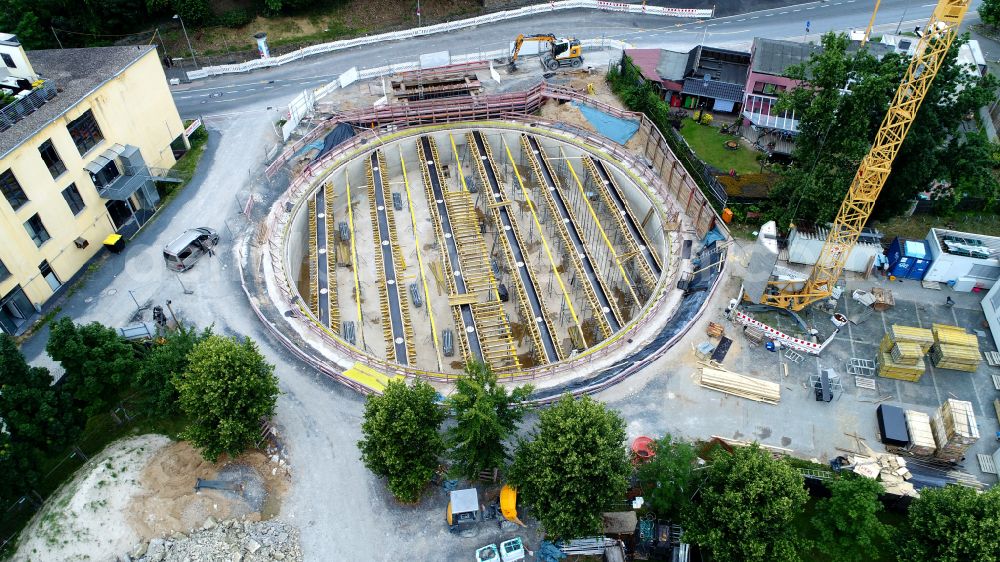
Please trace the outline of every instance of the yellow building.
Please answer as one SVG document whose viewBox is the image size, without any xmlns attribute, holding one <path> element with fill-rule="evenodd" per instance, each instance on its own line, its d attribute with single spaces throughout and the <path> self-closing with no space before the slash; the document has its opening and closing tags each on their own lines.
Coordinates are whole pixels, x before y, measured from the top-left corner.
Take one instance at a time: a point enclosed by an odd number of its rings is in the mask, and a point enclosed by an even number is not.
<svg viewBox="0 0 1000 562">
<path fill-rule="evenodd" d="M 14 35 L 0 33 L 0 256 L 0 330 L 13 334 L 25 329 L 47 300 L 101 251 L 104 239 L 115 232 L 129 238 L 153 215 L 159 201 L 155 181 L 170 181 L 166 171 L 175 163 L 174 148 L 186 144 L 183 127 L 154 47 L 138 46 L 32 51 L 26 54 Z"/>
</svg>

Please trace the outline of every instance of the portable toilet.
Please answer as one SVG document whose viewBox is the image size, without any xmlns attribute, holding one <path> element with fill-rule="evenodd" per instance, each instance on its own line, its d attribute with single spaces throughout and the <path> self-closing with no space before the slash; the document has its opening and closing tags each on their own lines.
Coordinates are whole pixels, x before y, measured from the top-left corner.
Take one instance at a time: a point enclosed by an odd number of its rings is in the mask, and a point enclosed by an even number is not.
<svg viewBox="0 0 1000 562">
<path fill-rule="evenodd" d="M 892 242 L 888 253 L 889 267 L 889 273 L 898 278 L 922 280 L 934 259 L 925 240 L 904 240 L 897 237 Z"/>
</svg>

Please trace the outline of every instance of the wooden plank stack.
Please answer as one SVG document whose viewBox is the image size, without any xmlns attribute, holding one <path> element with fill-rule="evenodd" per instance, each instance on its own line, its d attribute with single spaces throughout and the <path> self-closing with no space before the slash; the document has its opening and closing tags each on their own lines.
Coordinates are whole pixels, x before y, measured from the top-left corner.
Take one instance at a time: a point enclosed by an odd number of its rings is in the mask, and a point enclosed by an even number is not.
<svg viewBox="0 0 1000 562">
<path fill-rule="evenodd" d="M 928 457 L 933 456 L 936 451 L 937 447 L 932 428 L 930 416 L 925 413 L 912 410 L 906 410 L 904 414 L 909 432 L 911 442 L 907 449 L 910 453 L 916 456 Z"/>
<path fill-rule="evenodd" d="M 971 402 L 952 399 L 947 399 L 938 410 L 932 422 L 932 427 L 937 448 L 936 457 L 943 460 L 957 462 L 964 457 L 967 449 L 978 441 L 979 435 Z"/>
<path fill-rule="evenodd" d="M 923 356 L 934 343 L 933 333 L 929 330 L 894 324 L 890 328 L 881 341 L 877 358 L 879 369 L 879 376 L 913 382 L 919 381 L 926 369 Z"/>
<path fill-rule="evenodd" d="M 780 399 L 780 388 L 778 384 L 750 377 L 722 369 L 707 367 L 702 367 L 700 383 L 701 386 L 729 394 L 761 402 L 772 404 L 777 404 Z"/>
<path fill-rule="evenodd" d="M 940 368 L 972 372 L 977 370 L 981 361 L 978 339 L 975 335 L 967 333 L 964 328 L 941 324 L 932 324 L 932 330 L 935 342 L 930 351 L 930 357 L 933 365 Z"/>
</svg>

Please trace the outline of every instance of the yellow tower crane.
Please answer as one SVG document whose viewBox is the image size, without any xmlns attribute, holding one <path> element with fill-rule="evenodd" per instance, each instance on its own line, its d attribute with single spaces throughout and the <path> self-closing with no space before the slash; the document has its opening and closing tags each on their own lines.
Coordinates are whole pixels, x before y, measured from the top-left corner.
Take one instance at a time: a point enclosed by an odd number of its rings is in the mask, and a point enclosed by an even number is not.
<svg viewBox="0 0 1000 562">
<path fill-rule="evenodd" d="M 877 198 L 890 173 L 892 165 L 926 95 L 958 31 L 959 26 L 970 5 L 970 0 L 939 0 L 930 20 L 922 32 L 914 55 L 884 118 L 871 149 L 862 161 L 829 232 L 820 255 L 804 287 L 796 292 L 787 290 L 787 283 L 775 281 L 768 282 L 772 289 L 764 293 L 760 303 L 798 311 L 812 303 L 829 297 L 842 272 L 846 261 L 872 211 Z"/>
</svg>

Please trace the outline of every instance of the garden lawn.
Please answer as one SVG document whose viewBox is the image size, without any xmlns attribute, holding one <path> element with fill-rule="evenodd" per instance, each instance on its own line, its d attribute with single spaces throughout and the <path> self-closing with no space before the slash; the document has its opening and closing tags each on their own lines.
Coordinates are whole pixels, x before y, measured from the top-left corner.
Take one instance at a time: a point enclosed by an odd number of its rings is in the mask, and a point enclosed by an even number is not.
<svg viewBox="0 0 1000 562">
<path fill-rule="evenodd" d="M 749 149 L 741 142 L 740 147 L 736 150 L 727 149 L 724 145 L 727 140 L 732 140 L 736 137 L 721 134 L 718 127 L 711 125 L 701 125 L 689 118 L 684 120 L 680 132 L 688 144 L 700 159 L 723 173 L 733 169 L 739 174 L 755 173 L 760 171 L 760 164 L 756 161 L 757 153 Z"/>
</svg>

